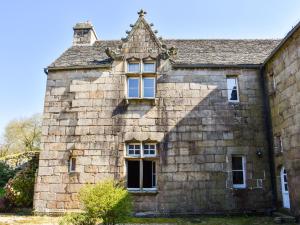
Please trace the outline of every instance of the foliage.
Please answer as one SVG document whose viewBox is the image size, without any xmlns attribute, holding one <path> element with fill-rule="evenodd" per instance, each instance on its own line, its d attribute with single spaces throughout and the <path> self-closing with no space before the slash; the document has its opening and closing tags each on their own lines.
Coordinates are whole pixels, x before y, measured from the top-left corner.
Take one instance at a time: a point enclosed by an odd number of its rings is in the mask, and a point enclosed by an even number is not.
<svg viewBox="0 0 300 225">
<path fill-rule="evenodd" d="M 132 208 L 132 200 L 130 195 L 123 185 L 112 180 L 107 180 L 94 185 L 89 184 L 82 188 L 79 193 L 79 199 L 83 204 L 85 212 L 92 217 L 98 219 L 102 219 L 104 225 L 113 225 L 124 220 L 130 215 Z"/>
<path fill-rule="evenodd" d="M 86 213 L 69 213 L 71 214 L 67 214 L 59 221 L 59 225 L 95 225 L 96 223 L 96 219 Z"/>
<path fill-rule="evenodd" d="M 38 166 L 38 157 L 36 154 L 31 160 L 27 162 L 26 166 L 15 175 L 15 177 L 9 180 L 5 187 L 5 197 L 9 203 L 10 208 L 11 207 L 32 207 L 34 190 L 35 177 L 35 173 Z"/>
<path fill-rule="evenodd" d="M 4 198 L 5 192 L 4 188 L 0 188 L 0 200 L 3 196 Z"/>
<path fill-rule="evenodd" d="M 41 116 L 38 114 L 36 114 L 31 117 L 23 119 L 15 120 L 9 122 L 5 129 L 4 140 L 0 147 L 0 158 L 8 154 L 19 152 L 35 151 L 39 149 L 41 133 Z"/>
<path fill-rule="evenodd" d="M 14 177 L 15 173 L 16 173 L 15 169 L 13 169 L 4 162 L 0 161 L 0 188 L 3 188 L 10 178 Z"/>
<path fill-rule="evenodd" d="M 36 155 L 39 154 L 39 151 L 29 151 L 27 152 L 17 153 L 4 156 L 5 157 L 0 157 L 0 162 L 2 162 L 9 166 L 13 169 L 19 169 L 24 165 Z"/>
</svg>

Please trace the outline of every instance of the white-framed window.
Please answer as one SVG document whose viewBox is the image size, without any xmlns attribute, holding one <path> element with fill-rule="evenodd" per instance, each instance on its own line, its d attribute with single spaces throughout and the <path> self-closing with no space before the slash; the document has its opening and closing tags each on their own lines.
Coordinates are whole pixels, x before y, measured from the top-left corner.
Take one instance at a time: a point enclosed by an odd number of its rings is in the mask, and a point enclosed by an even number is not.
<svg viewBox="0 0 300 225">
<path fill-rule="evenodd" d="M 143 97 L 146 98 L 155 98 L 155 78 L 151 77 L 144 77 L 143 80 Z"/>
<path fill-rule="evenodd" d="M 76 158 L 74 157 L 70 157 L 69 162 L 69 172 L 75 172 L 76 170 Z"/>
<path fill-rule="evenodd" d="M 139 143 L 131 143 L 127 145 L 127 156 L 140 156 L 141 154 L 141 144 Z"/>
<path fill-rule="evenodd" d="M 140 96 L 140 79 L 136 77 L 131 77 L 127 79 L 128 87 L 128 98 L 139 98 Z"/>
<path fill-rule="evenodd" d="M 127 80 L 127 95 L 129 99 L 132 98 L 140 98 L 151 99 L 155 98 L 156 88 L 156 78 L 154 77 L 128 77 Z M 142 81 L 142 91 L 140 87 Z"/>
<path fill-rule="evenodd" d="M 238 78 L 235 76 L 228 76 L 226 79 L 227 83 L 227 87 L 228 101 L 231 102 L 239 102 L 239 95 L 238 82 Z"/>
<path fill-rule="evenodd" d="M 232 178 L 233 188 L 246 188 L 246 160 L 245 156 L 236 155 L 232 155 Z"/>
<path fill-rule="evenodd" d="M 129 73 L 140 73 L 141 69 L 140 63 L 136 62 L 128 62 L 127 71 Z"/>
<path fill-rule="evenodd" d="M 146 73 L 155 73 L 156 71 L 156 66 L 154 62 L 144 62 L 143 65 L 143 72 Z"/>
<path fill-rule="evenodd" d="M 126 152 L 126 166 L 127 186 L 128 190 L 133 191 L 155 191 L 157 187 L 156 182 L 157 175 L 156 172 L 156 158 L 148 158 L 151 157 L 155 157 L 157 153 L 156 147 L 156 143 L 128 143 L 126 146 L 127 151 Z"/>
<path fill-rule="evenodd" d="M 156 144 L 154 143 L 146 143 L 148 144 L 144 144 L 143 147 L 143 154 L 145 157 L 148 156 L 155 156 L 156 154 Z"/>
<path fill-rule="evenodd" d="M 137 191 L 148 191 L 155 190 L 157 189 L 156 180 L 156 161 L 144 159 L 139 159 L 141 160 L 127 160 L 126 164 L 127 166 L 127 188 L 128 190 Z"/>
</svg>

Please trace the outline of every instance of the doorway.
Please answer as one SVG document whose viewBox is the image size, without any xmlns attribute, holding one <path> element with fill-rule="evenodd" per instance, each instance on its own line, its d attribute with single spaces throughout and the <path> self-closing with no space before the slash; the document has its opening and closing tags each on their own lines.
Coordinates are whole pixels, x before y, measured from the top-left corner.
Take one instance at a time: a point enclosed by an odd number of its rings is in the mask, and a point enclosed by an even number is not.
<svg viewBox="0 0 300 225">
<path fill-rule="evenodd" d="M 287 173 L 285 168 L 283 167 L 282 166 L 281 173 L 281 186 L 282 192 L 283 206 L 284 208 L 288 208 L 288 209 L 290 208 L 290 204 L 289 193 L 288 186 Z"/>
</svg>

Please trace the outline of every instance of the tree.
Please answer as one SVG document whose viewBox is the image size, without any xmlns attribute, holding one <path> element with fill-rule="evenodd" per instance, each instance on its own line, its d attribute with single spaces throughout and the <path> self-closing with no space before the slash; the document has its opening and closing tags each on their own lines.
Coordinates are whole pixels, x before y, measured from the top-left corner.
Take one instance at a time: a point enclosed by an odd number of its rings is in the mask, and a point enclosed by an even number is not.
<svg viewBox="0 0 300 225">
<path fill-rule="evenodd" d="M 4 135 L 3 139 L 4 139 L 3 143 L 0 147 L 0 155 L 15 153 L 20 152 L 34 151 L 39 150 L 41 133 L 41 114 L 36 114 L 28 118 L 20 119 L 9 122 L 5 129 Z"/>
</svg>

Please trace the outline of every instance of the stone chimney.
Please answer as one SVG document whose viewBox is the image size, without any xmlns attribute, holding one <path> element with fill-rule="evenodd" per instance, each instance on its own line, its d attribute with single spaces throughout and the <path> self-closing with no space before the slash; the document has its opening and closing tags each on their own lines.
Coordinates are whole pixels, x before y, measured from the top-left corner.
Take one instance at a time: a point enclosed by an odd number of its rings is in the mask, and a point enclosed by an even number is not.
<svg viewBox="0 0 300 225">
<path fill-rule="evenodd" d="M 74 33 L 73 40 L 73 44 L 74 46 L 87 45 L 93 45 L 93 43 L 97 40 L 97 36 L 92 24 L 88 21 L 86 22 L 78 23 L 73 27 Z"/>
</svg>

